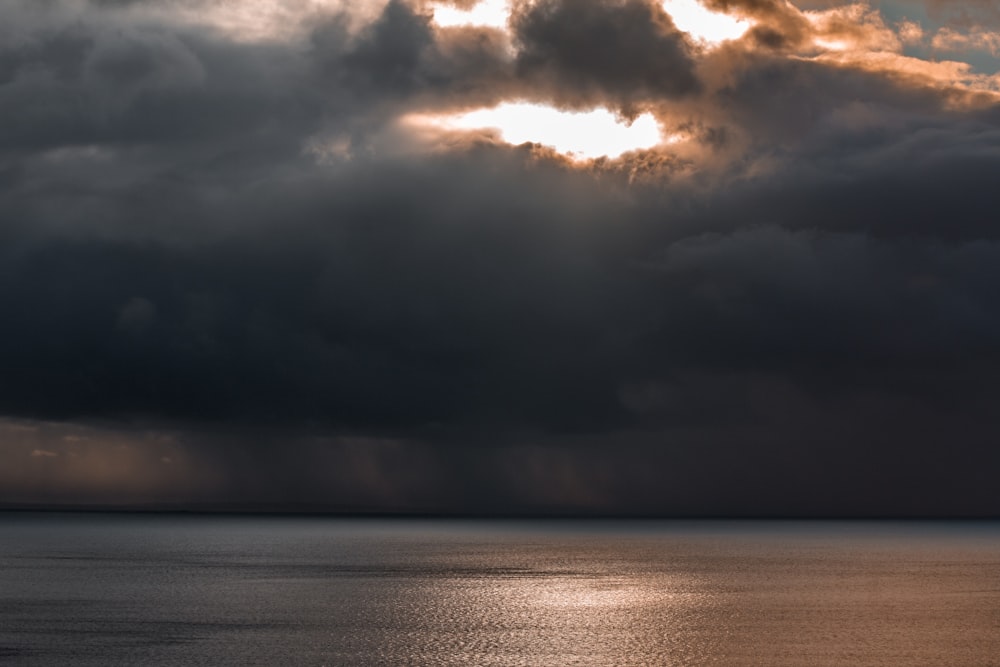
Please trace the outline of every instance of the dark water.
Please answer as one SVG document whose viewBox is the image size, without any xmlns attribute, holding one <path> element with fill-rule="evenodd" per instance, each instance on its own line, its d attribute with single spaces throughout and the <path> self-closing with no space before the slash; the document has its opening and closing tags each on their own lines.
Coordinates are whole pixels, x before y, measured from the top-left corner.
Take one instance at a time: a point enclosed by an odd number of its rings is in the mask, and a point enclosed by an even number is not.
<svg viewBox="0 0 1000 667">
<path fill-rule="evenodd" d="M 934 667 L 1000 665 L 1000 524 L 561 522 L 369 521 L 320 519 L 0 514 L 0 663 L 20 665 L 720 665 L 925 665 Z"/>
</svg>

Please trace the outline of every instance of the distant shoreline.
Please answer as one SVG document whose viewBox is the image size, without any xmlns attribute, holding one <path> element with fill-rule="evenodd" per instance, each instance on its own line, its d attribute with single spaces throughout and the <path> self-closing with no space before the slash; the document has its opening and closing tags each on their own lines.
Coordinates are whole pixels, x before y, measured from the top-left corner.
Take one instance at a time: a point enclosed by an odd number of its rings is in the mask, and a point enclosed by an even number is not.
<svg viewBox="0 0 1000 667">
<path fill-rule="evenodd" d="M 0 515 L 23 514 L 89 514 L 212 517 L 267 517 L 384 520 L 509 520 L 634 521 L 718 521 L 829 522 L 991 522 L 1000 521 L 1000 516 L 984 515 L 799 515 L 671 515 L 627 513 L 588 514 L 577 512 L 535 512 L 501 513 L 421 512 L 312 509 L 232 507 L 149 507 L 0 505 Z"/>
</svg>

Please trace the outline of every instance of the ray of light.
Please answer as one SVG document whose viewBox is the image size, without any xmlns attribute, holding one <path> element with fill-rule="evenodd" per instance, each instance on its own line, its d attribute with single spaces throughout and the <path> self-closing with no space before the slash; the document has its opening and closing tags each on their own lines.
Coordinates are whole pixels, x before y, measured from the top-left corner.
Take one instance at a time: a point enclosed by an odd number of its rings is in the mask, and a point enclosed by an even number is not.
<svg viewBox="0 0 1000 667">
<path fill-rule="evenodd" d="M 696 0 L 664 0 L 663 5 L 665 10 L 672 18 L 676 26 L 696 39 L 709 44 L 717 44 L 727 40 L 740 38 L 751 26 L 750 21 L 733 17 L 726 14 L 711 11 Z"/>
<path fill-rule="evenodd" d="M 548 146 L 575 159 L 616 158 L 629 151 L 650 148 L 665 142 L 656 121 L 649 113 L 640 115 L 630 124 L 623 123 L 607 109 L 597 109 L 587 112 L 566 112 L 548 106 L 526 103 L 505 103 L 493 108 L 448 116 L 423 116 L 410 119 L 424 124 L 428 124 L 448 130 L 496 129 L 504 141 L 516 145 L 529 142 Z"/>
<path fill-rule="evenodd" d="M 844 40 L 830 40 L 819 38 L 814 38 L 813 42 L 818 47 L 826 50 L 835 51 L 844 51 L 851 48 L 851 44 Z"/>
<path fill-rule="evenodd" d="M 464 10 L 448 5 L 438 5 L 434 7 L 433 20 L 438 26 L 443 27 L 478 26 L 505 29 L 510 11 L 509 0 L 482 0 L 470 9 Z"/>
</svg>

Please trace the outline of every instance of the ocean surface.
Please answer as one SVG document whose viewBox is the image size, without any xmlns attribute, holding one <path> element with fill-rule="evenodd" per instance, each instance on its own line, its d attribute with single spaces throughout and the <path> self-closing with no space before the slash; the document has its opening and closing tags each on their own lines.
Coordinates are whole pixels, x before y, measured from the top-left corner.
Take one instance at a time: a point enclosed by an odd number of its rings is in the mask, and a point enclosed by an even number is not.
<svg viewBox="0 0 1000 667">
<path fill-rule="evenodd" d="M 0 664 L 52 666 L 79 665 L 562 665 L 962 666 L 1000 665 L 1000 527 L 997 523 L 544 521 L 387 520 L 0 513 Z"/>
</svg>

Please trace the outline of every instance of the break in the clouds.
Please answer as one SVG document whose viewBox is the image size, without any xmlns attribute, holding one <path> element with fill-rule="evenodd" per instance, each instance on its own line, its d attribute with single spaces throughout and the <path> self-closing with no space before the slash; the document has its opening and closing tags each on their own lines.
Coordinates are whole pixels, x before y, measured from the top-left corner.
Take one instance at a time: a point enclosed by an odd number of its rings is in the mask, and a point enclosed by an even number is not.
<svg viewBox="0 0 1000 667">
<path fill-rule="evenodd" d="M 1000 400 L 1000 238 L 995 187 L 1000 169 L 1000 18 L 992 2 L 781 0 L 516 0 L 512 2 L 120 0 L 12 0 L 0 14 L 0 503 L 188 503 L 440 511 L 552 511 L 703 513 L 998 513 L 1000 504 L 990 473 L 1000 462 L 995 404 Z"/>
</svg>

